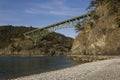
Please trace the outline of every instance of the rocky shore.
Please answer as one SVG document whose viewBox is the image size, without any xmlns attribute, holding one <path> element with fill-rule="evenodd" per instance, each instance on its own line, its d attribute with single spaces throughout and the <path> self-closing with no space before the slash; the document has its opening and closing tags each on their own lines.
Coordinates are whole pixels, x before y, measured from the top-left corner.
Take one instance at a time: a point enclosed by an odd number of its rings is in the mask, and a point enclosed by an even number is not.
<svg viewBox="0 0 120 80">
<path fill-rule="evenodd" d="M 101 60 L 105 60 L 109 59 L 118 58 L 120 57 L 120 55 L 66 55 L 66 57 L 71 59 L 75 61 L 89 62 L 97 61 Z"/>
<path fill-rule="evenodd" d="M 17 78 L 15 79 L 11 79 L 14 80 L 120 80 L 120 58 L 115 58 L 117 59 L 112 59 L 100 61 L 87 63 L 79 65 L 72 67 L 59 70 L 49 72 L 38 74 L 27 76 Z"/>
</svg>

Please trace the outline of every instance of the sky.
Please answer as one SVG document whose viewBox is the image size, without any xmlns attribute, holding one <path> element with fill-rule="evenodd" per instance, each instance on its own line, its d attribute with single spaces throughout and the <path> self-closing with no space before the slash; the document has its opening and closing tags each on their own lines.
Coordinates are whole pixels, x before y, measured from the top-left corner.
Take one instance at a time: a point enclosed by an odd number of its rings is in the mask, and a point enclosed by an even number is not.
<svg viewBox="0 0 120 80">
<path fill-rule="evenodd" d="M 51 24 L 64 20 L 78 16 L 79 16 L 88 12 L 86 9 L 90 3 L 91 0 L 0 0 L 0 25 L 6 25 L 23 26 L 31 26 L 39 28 L 44 27 Z M 67 36 L 75 38 L 75 37 L 77 34 L 74 28 L 69 28 L 65 29 L 58 30 L 55 32 L 61 33 Z"/>
</svg>

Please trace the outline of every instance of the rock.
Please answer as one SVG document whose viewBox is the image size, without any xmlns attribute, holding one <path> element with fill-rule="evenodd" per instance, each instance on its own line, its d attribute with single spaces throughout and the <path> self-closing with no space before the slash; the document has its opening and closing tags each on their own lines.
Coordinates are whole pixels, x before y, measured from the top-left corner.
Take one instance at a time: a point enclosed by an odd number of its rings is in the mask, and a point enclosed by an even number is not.
<svg viewBox="0 0 120 80">
<path fill-rule="evenodd" d="M 120 12 L 116 13 L 115 11 L 115 13 L 110 15 L 109 12 L 108 8 L 113 8 L 111 7 L 107 7 L 111 5 L 109 5 L 106 3 L 107 4 L 103 4 L 99 6 L 95 9 L 95 13 L 92 15 L 90 20 L 86 22 L 84 26 L 84 30 L 81 31 L 75 39 L 73 43 L 72 50 L 71 48 L 72 54 L 82 54 L 80 55 L 84 54 L 86 55 L 91 54 L 108 55 L 113 55 L 120 54 L 120 28 L 116 27 L 118 26 L 115 21 L 115 18 L 118 18 L 120 16 L 119 14 Z M 97 19 L 92 18 L 96 15 L 100 17 Z M 95 21 L 92 26 L 87 23 L 93 23 L 91 22 Z"/>
</svg>

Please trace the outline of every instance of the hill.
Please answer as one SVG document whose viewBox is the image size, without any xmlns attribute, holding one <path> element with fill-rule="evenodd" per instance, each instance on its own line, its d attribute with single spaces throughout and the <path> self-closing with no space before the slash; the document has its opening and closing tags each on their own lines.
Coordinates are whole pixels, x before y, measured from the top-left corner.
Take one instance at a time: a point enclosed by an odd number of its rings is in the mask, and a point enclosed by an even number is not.
<svg viewBox="0 0 120 80">
<path fill-rule="evenodd" d="M 17 38 L 23 38 L 24 37 L 23 34 L 24 33 L 28 31 L 30 31 L 36 28 L 31 27 L 19 26 L 5 25 L 4 26 L 0 26 L 0 48 L 5 48 L 6 47 L 13 42 L 12 39 Z"/>
<path fill-rule="evenodd" d="M 28 56 L 37 55 L 61 55 L 65 54 L 70 51 L 72 45 L 73 39 L 69 37 L 67 37 L 61 34 L 53 32 L 54 33 L 51 33 L 45 37 L 35 46 L 34 46 L 32 41 L 29 39 L 25 39 L 23 35 L 23 33 L 28 32 L 26 31 L 30 31 L 36 29 L 32 27 L 18 26 L 7 25 L 5 26 L 0 26 L 0 44 L 1 42 L 0 46 L 1 50 L 0 54 L 3 55 L 11 56 L 15 55 L 19 56 L 23 55 L 22 56 L 30 55 Z"/>
</svg>

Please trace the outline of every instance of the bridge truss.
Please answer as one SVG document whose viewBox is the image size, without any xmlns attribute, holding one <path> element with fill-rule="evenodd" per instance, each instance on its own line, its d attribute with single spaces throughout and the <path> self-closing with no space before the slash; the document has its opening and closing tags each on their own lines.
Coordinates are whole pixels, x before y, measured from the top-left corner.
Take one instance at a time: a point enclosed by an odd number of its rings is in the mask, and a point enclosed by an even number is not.
<svg viewBox="0 0 120 80">
<path fill-rule="evenodd" d="M 34 43 L 35 46 L 39 40 L 40 41 L 43 37 L 44 37 L 50 33 L 55 31 L 59 29 L 66 28 L 75 28 L 77 24 L 83 24 L 85 20 L 88 20 L 90 15 L 91 14 L 86 14 L 84 15 L 78 16 L 73 18 L 62 21 L 54 24 L 43 27 L 44 28 L 37 29 L 24 33 L 24 35 L 26 38 L 30 38 Z"/>
</svg>

